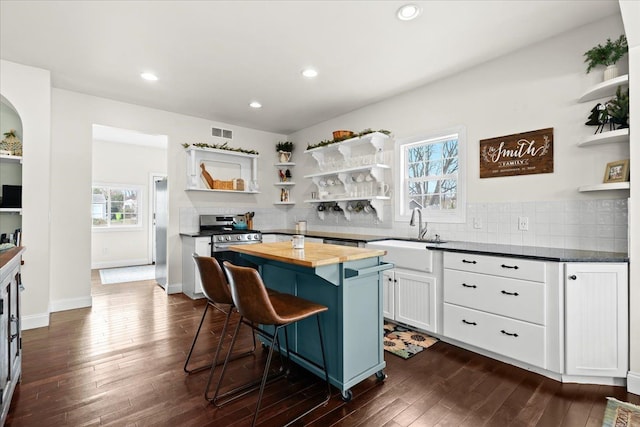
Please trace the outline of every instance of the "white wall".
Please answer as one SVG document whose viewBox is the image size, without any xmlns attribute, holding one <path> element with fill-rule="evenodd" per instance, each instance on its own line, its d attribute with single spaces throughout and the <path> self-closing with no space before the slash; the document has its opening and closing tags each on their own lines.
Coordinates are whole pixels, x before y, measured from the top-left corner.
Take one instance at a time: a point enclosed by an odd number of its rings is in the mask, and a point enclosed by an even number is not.
<svg viewBox="0 0 640 427">
<path fill-rule="evenodd" d="M 52 169 L 52 184 L 55 188 L 53 209 L 55 222 L 52 226 L 60 239 L 52 239 L 52 262 L 56 267 L 56 273 L 52 278 L 52 294 L 61 306 L 69 306 L 90 296 L 91 234 L 90 208 L 92 148 L 92 125 L 97 124 L 132 130 L 149 134 L 162 134 L 168 136 L 167 171 L 169 182 L 169 219 L 168 250 L 169 288 L 172 293 L 181 290 L 181 240 L 179 234 L 179 213 L 181 209 L 192 209 L 197 206 L 208 208 L 219 207 L 243 209 L 268 205 L 275 199 L 275 190 L 271 184 L 276 141 L 284 139 L 284 135 L 280 135 L 128 104 L 58 89 L 53 89 L 53 111 L 55 122 L 52 136 L 54 151 Z M 259 181 L 270 183 L 262 185 L 264 193 L 255 195 L 194 192 L 185 192 L 186 176 L 186 159 L 182 143 L 217 142 L 211 135 L 211 126 L 234 130 L 234 138 L 229 144 L 237 147 L 258 149 L 261 153 L 259 164 Z M 79 197 L 68 198 L 69 193 Z"/>
<path fill-rule="evenodd" d="M 22 217 L 23 237 L 23 244 L 27 249 L 23 255 L 24 265 L 22 270 L 25 289 L 22 295 L 23 328 L 48 325 L 48 312 L 50 297 L 50 201 L 51 175 L 50 171 L 51 113 L 51 87 L 49 71 L 0 60 L 0 92 L 15 108 L 22 120 L 23 132 L 22 138 L 23 144 L 23 213 Z"/>
<path fill-rule="evenodd" d="M 580 138 L 593 133 L 594 127 L 583 126 L 594 103 L 577 104 L 577 98 L 589 87 L 603 78 L 600 70 L 587 75 L 582 53 L 600 41 L 624 33 L 620 17 L 612 17 L 603 21 L 552 39 L 421 88 L 333 119 L 290 135 L 293 142 L 314 143 L 331 137 L 331 131 L 338 129 L 350 129 L 357 131 L 367 128 L 391 130 L 398 139 L 459 125 L 466 125 L 468 146 L 468 202 L 510 202 L 543 200 L 548 201 L 595 197 L 577 193 L 577 186 L 601 183 L 606 162 L 626 158 L 629 149 L 623 145 L 587 149 L 575 147 Z M 538 129 L 554 127 L 554 173 L 522 176 L 484 179 L 479 178 L 479 140 Z M 312 167 L 313 163 L 308 155 L 304 166 Z"/>
<path fill-rule="evenodd" d="M 630 265 L 630 295 L 629 304 L 631 308 L 630 313 L 630 372 L 628 378 L 628 390 L 636 394 L 640 394 L 640 310 L 636 309 L 640 306 L 640 225 L 637 220 L 640 216 L 640 186 L 632 184 L 631 188 L 629 214 L 636 221 L 630 221 L 630 245 L 629 256 L 631 260 Z M 634 1 L 619 1 L 629 45 L 629 53 L 630 87 L 633 93 L 630 97 L 630 134 L 631 138 L 630 145 L 631 149 L 630 160 L 632 167 L 640 164 L 640 104 L 640 98 L 638 88 L 640 84 L 640 2 Z M 634 179 L 638 179 L 636 172 Z"/>
<path fill-rule="evenodd" d="M 92 232 L 91 257 L 91 268 L 104 268 L 146 264 L 151 257 L 149 251 L 149 225 L 150 173 L 166 173 L 167 156 L 165 147 L 154 148 L 137 145 L 93 140 L 93 160 L 92 179 L 94 183 L 111 184 L 120 184 L 136 186 L 141 188 L 138 213 L 142 226 L 130 229 L 116 229 L 112 230 L 96 229 Z"/>
</svg>

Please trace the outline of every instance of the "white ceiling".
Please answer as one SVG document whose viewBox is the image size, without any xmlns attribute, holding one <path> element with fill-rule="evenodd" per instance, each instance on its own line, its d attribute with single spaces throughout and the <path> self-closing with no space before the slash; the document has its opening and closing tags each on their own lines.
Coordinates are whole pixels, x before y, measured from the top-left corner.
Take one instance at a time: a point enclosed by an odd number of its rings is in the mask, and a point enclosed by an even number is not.
<svg viewBox="0 0 640 427">
<path fill-rule="evenodd" d="M 16 1 L 1 0 L 0 5 L 0 57 L 6 60 L 51 70 L 53 87 L 60 88 L 241 126 L 287 134 L 428 83 L 576 27 L 619 13 L 618 0 L 490 1 L 413 1 L 421 6 L 422 14 L 412 22 L 401 22 L 394 15 L 403 1 Z M 308 66 L 316 68 L 320 74 L 314 81 L 302 78 L 299 71 Z M 144 71 L 155 71 L 160 81 L 145 82 L 138 75 Z M 247 107 L 251 100 L 259 100 L 264 108 L 257 110 Z"/>
</svg>

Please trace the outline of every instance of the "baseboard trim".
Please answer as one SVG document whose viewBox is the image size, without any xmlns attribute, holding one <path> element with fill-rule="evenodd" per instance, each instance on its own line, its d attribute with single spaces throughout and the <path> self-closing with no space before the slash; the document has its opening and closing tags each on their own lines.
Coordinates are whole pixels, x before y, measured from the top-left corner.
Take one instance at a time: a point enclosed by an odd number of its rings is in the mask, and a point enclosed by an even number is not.
<svg viewBox="0 0 640 427">
<path fill-rule="evenodd" d="M 113 268 L 134 266 L 147 265 L 149 264 L 148 259 L 144 258 L 139 259 L 128 259 L 118 260 L 99 262 L 92 262 L 91 269 Z"/>
<path fill-rule="evenodd" d="M 178 284 L 174 284 L 168 285 L 167 292 L 167 294 L 173 294 L 182 293 L 182 284 L 180 283 Z"/>
<path fill-rule="evenodd" d="M 634 394 L 639 395 L 640 395 L 640 373 L 629 371 L 627 377 L 627 391 Z"/>
<path fill-rule="evenodd" d="M 21 321 L 21 330 L 26 330 L 44 327 L 49 327 L 49 313 L 41 313 L 43 314 L 30 315 L 26 315 L 22 316 Z"/>
<path fill-rule="evenodd" d="M 75 309 L 91 307 L 92 305 L 92 299 L 91 295 L 86 297 L 72 298 L 52 301 L 50 304 L 50 312 L 57 312 Z"/>
</svg>

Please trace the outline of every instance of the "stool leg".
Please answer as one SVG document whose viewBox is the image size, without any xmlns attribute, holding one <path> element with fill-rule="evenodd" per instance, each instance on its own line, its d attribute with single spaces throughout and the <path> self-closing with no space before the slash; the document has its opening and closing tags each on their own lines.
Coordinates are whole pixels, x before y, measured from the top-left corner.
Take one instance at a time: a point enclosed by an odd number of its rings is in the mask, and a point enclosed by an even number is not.
<svg viewBox="0 0 640 427">
<path fill-rule="evenodd" d="M 190 349 L 183 368 L 186 373 L 191 373 L 206 369 L 210 367 L 210 365 L 206 366 L 202 366 L 197 368 L 191 369 L 191 370 L 187 368 L 189 362 L 196 344 L 198 338 L 210 304 L 207 302 L 200 322 L 197 331 L 195 335 Z"/>
<path fill-rule="evenodd" d="M 327 384 L 327 397 L 326 401 L 328 401 L 331 395 L 331 387 L 329 379 L 328 370 L 324 346 L 322 331 L 321 329 L 320 314 L 316 314 L 320 345 L 323 363 L 325 373 L 325 377 Z"/>
<path fill-rule="evenodd" d="M 224 361 L 222 371 L 216 387 L 216 389 L 213 397 L 209 398 L 208 394 L 213 373 L 215 366 L 216 365 L 212 366 L 205 390 L 205 398 L 210 401 L 214 403 L 215 406 L 218 406 L 217 401 L 219 392 L 226 370 L 228 363 L 230 360 L 230 356 L 237 338 L 238 332 L 242 323 L 242 316 L 237 325 L 233 335 L 231 343 Z"/>
<path fill-rule="evenodd" d="M 252 423 L 252 427 L 255 426 L 260 408 L 264 390 L 268 378 L 269 370 L 274 349 L 275 345 L 278 344 L 278 333 L 281 326 L 276 326 L 273 340 L 270 347 L 262 380 L 259 393 L 257 404 Z M 286 339 L 286 327 L 285 329 L 285 341 Z"/>
</svg>

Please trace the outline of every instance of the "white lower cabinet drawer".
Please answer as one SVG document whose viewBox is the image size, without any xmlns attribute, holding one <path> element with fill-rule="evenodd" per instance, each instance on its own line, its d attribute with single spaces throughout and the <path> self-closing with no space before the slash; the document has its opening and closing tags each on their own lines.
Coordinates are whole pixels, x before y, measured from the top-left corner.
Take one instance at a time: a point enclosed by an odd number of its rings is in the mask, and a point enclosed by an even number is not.
<svg viewBox="0 0 640 427">
<path fill-rule="evenodd" d="M 443 334 L 447 337 L 540 367 L 545 368 L 545 328 L 541 326 L 458 306 L 452 304 L 444 303 L 444 321 Z"/>
<path fill-rule="evenodd" d="M 492 276 L 461 271 L 445 269 L 444 276 L 444 301 L 450 303 L 542 325 L 545 323 L 545 292 L 545 283 L 526 281 L 508 278 Z"/>
<path fill-rule="evenodd" d="M 512 258 L 449 252 L 444 253 L 444 267 L 450 269 L 460 270 L 472 272 L 539 282 L 545 282 L 546 271 L 544 262 L 530 260 L 519 258 Z"/>
</svg>

